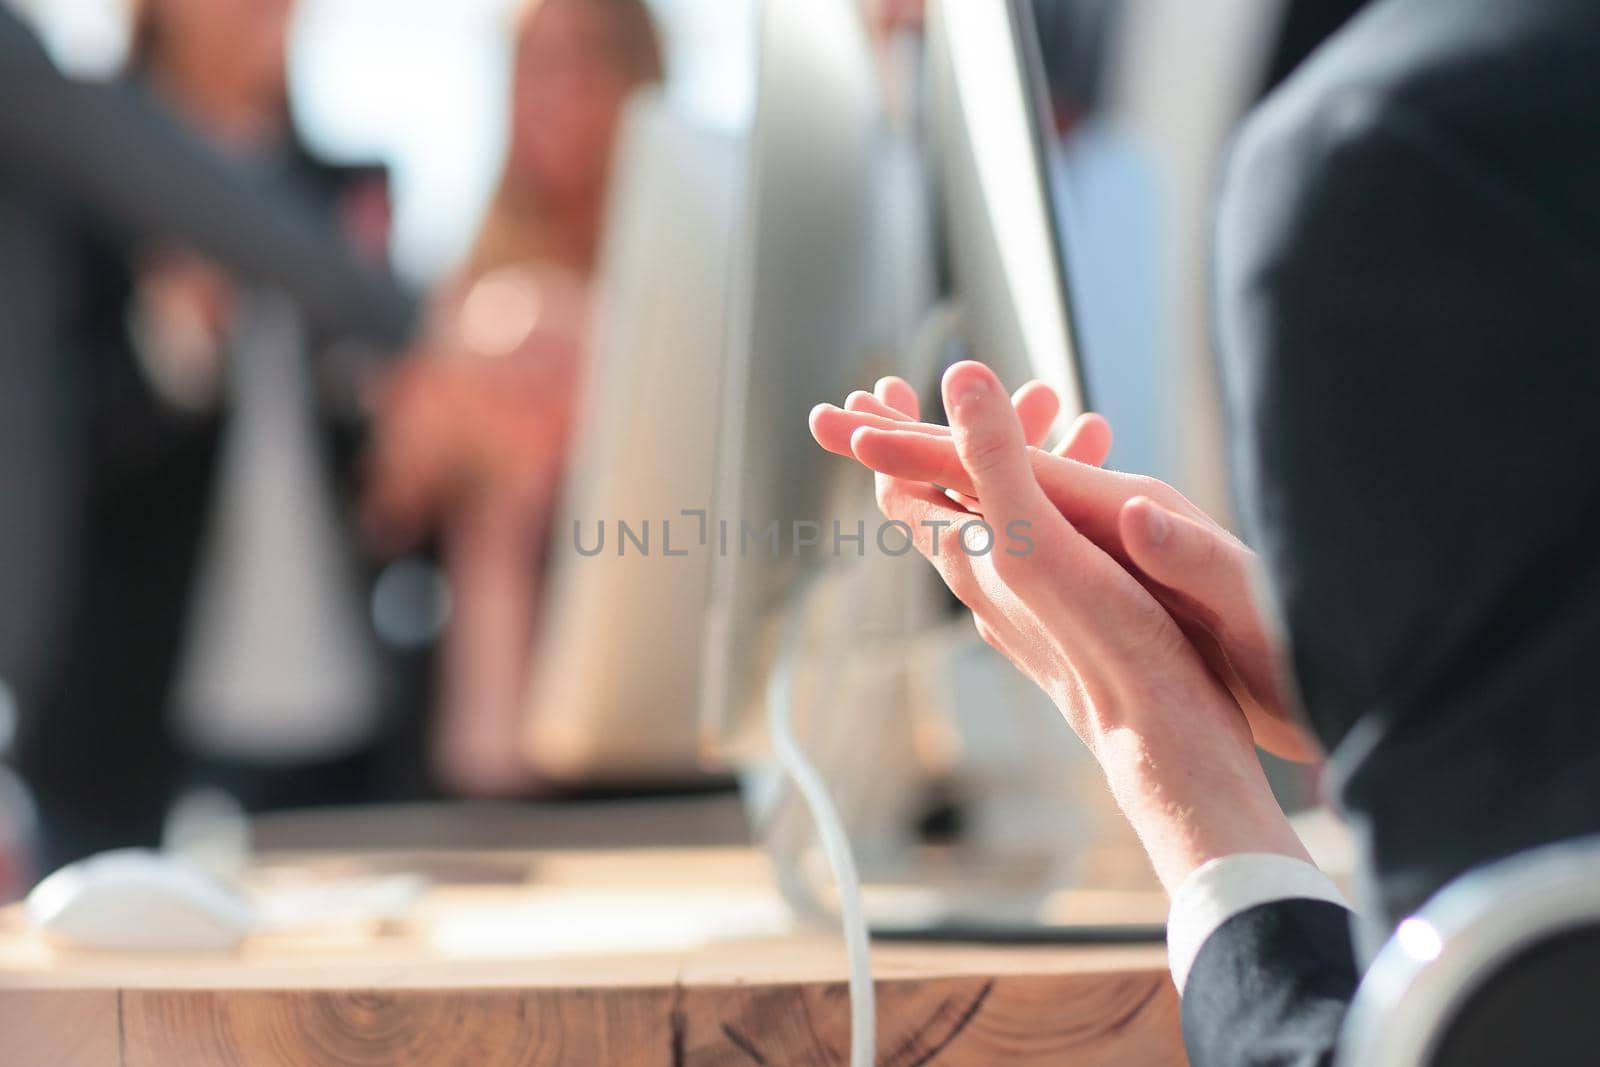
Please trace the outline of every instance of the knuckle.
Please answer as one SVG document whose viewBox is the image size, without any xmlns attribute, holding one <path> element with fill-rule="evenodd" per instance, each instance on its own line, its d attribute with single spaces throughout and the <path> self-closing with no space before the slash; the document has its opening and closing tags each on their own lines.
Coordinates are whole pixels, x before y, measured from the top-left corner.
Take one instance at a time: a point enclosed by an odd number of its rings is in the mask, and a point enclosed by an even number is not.
<svg viewBox="0 0 1600 1067">
<path fill-rule="evenodd" d="M 1011 442 L 1000 434 L 989 432 L 967 432 L 959 437 L 961 458 L 968 468 L 977 471 L 990 471 L 1002 466 L 1012 454 Z"/>
<path fill-rule="evenodd" d="M 1142 496 L 1159 503 L 1165 498 L 1167 488 L 1165 484 L 1153 476 L 1141 474 L 1129 475 L 1127 487 L 1129 497 Z"/>
</svg>

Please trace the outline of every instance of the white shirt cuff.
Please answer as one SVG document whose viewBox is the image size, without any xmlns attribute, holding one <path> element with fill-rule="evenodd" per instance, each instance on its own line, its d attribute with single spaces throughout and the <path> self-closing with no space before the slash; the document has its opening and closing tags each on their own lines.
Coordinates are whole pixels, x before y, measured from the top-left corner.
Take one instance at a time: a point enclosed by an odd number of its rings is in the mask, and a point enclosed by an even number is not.
<svg viewBox="0 0 1600 1067">
<path fill-rule="evenodd" d="M 1167 927 L 1168 965 L 1181 996 L 1190 970 L 1204 942 L 1230 918 L 1261 904 L 1290 899 L 1312 899 L 1348 906 L 1336 885 L 1314 865 L 1290 856 L 1267 853 L 1241 853 L 1212 860 L 1188 875 L 1173 897 Z"/>
</svg>

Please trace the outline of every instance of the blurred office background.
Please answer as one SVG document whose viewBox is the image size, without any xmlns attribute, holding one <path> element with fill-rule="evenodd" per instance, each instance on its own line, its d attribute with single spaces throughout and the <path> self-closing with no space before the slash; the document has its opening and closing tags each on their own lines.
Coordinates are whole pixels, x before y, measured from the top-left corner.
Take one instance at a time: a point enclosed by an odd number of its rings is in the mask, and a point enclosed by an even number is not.
<svg viewBox="0 0 1600 1067">
<path fill-rule="evenodd" d="M 1166 478 L 1219 517 L 1229 514 L 1221 426 L 1207 313 L 1209 223 L 1217 175 L 1230 131 L 1283 64 L 1292 9 L 1352 7 L 1255 0 L 1037 0 L 1040 40 L 1056 109 L 1050 167 L 1091 395 L 1119 434 L 1111 464 Z M 287 84 L 295 128 L 311 154 L 332 165 L 387 168 L 388 257 L 399 280 L 433 307 L 452 303 L 451 290 L 475 282 L 473 258 L 506 170 L 520 0 L 299 0 L 290 23 Z M 756 0 L 649 0 L 662 34 L 668 100 L 697 124 L 736 140 L 748 134 L 755 101 Z M 36 28 L 58 65 L 78 78 L 116 79 L 129 62 L 129 0 L 10 0 Z M 0 783 L 0 895 L 23 887 L 25 842 L 38 832 L 23 787 L 9 773 Z M 390 590 L 415 591 L 451 568 L 450 548 L 435 546 L 415 557 L 421 570 L 388 570 Z M 506 792 L 457 780 L 418 787 L 415 797 Z M 0 678 L 0 751 L 10 742 L 18 710 Z M 794 397 L 797 422 L 812 403 L 828 397 Z M 516 303 L 515 288 L 488 291 Z M 867 0 L 871 8 L 915 7 Z"/>
<path fill-rule="evenodd" d="M 1345 0 L 1294 5 L 1282 0 L 1226 0 L 1200 5 L 1174 0 L 1045 0 L 1039 4 L 1046 64 L 1082 118 L 1061 139 L 1059 206 L 1088 248 L 1069 245 L 1099 405 L 1111 416 L 1122 442 L 1112 463 L 1166 477 L 1217 514 L 1229 508 L 1207 319 L 1206 249 L 1216 173 L 1229 130 L 1266 85 L 1290 8 L 1353 9 Z M 420 285 L 436 281 L 464 256 L 503 159 L 513 0 L 301 0 L 289 58 L 291 97 L 302 133 L 331 159 L 384 160 L 391 169 L 394 206 L 393 260 L 402 276 Z M 671 93 L 684 108 L 712 126 L 747 131 L 753 107 L 755 0 L 651 0 L 667 41 Z M 127 50 L 127 0 L 11 0 L 35 19 L 60 64 L 87 77 L 108 76 L 120 68 Z"/>
<path fill-rule="evenodd" d="M 1112 417 L 1122 441 L 1112 463 L 1166 477 L 1216 513 L 1229 508 L 1207 320 L 1206 246 L 1215 180 L 1229 131 L 1274 75 L 1299 19 L 1313 40 L 1357 5 L 1347 0 L 1224 0 L 1200 6 L 1176 0 L 1045 0 L 1037 4 L 1047 69 L 1074 115 L 1063 127 L 1058 162 L 1058 209 L 1079 232 L 1069 246 L 1096 403 Z M 384 160 L 392 174 L 394 263 L 401 276 L 420 286 L 439 280 L 465 255 L 503 159 L 511 26 L 519 0 L 303 0 L 298 5 L 289 59 L 291 95 L 299 127 L 311 145 L 331 159 Z M 712 127 L 746 132 L 753 107 L 755 0 L 649 0 L 665 33 L 671 93 L 680 106 Z M 128 0 L 9 0 L 33 18 L 61 65 L 86 77 L 110 77 L 126 58 Z"/>
<path fill-rule="evenodd" d="M 513 25 L 522 0 L 304 0 L 297 4 L 289 55 L 291 97 L 300 131 L 315 149 L 333 159 L 385 161 L 391 169 L 395 210 L 393 256 L 398 272 L 416 284 L 435 282 L 465 255 L 504 158 Z M 754 0 L 650 0 L 663 29 L 672 77 L 670 91 L 685 109 L 712 125 L 732 130 L 749 124 L 752 92 Z M 127 52 L 128 0 L 12 0 L 37 23 L 59 64 L 85 77 L 108 77 L 120 70 Z"/>
</svg>

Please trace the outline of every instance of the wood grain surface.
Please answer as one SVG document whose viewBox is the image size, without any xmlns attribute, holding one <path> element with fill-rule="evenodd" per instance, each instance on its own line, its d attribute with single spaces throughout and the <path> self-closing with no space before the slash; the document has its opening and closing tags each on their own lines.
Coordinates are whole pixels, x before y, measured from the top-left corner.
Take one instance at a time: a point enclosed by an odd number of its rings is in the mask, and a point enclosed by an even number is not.
<svg viewBox="0 0 1600 1067">
<path fill-rule="evenodd" d="M 822 931 L 794 930 L 722 937 L 684 912 L 665 915 L 683 936 L 628 950 L 541 952 L 517 935 L 515 915 L 556 915 L 579 899 L 615 908 L 620 885 L 632 885 L 642 908 L 704 886 L 726 895 L 731 883 L 764 894 L 759 860 L 726 850 L 659 852 L 538 858 L 525 885 L 438 886 L 402 929 L 284 933 L 257 939 L 229 956 L 125 956 L 63 951 L 26 929 L 16 911 L 0 912 L 0 1067 L 609 1067 L 832 1067 L 846 1063 L 849 1026 L 843 955 L 836 938 Z M 873 955 L 879 1006 L 879 1067 L 1112 1067 L 1183 1067 L 1176 998 L 1159 947 L 1008 947 L 878 944 Z M 504 943 L 440 935 L 478 922 L 508 927 Z M 1147 921 L 1151 901 L 1129 899 L 1130 921 Z"/>
</svg>

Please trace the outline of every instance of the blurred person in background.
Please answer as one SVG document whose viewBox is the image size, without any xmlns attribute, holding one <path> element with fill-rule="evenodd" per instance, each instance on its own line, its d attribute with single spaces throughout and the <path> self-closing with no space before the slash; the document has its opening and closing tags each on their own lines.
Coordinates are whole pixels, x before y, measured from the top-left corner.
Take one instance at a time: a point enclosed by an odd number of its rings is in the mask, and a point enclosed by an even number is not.
<svg viewBox="0 0 1600 1067">
<path fill-rule="evenodd" d="M 180 739 L 194 761 L 193 781 L 223 788 L 250 810 L 384 800 L 395 786 L 387 739 L 408 720 L 420 716 L 418 664 L 374 628 L 372 589 L 382 562 L 360 558 L 352 518 L 361 413 L 320 393 L 316 356 L 337 357 L 305 324 L 298 309 L 274 292 L 238 284 L 219 269 L 183 250 L 152 249 L 136 263 L 130 319 L 132 350 L 156 395 L 154 399 L 175 431 L 166 437 L 179 470 L 150 474 L 205 519 L 191 567 L 184 638 L 171 700 Z M 334 166 L 319 158 L 297 137 L 288 106 L 286 55 L 293 0 L 136 0 L 129 76 L 140 90 L 156 95 L 231 160 L 295 199 L 376 266 L 385 261 L 388 233 L 387 190 L 375 168 Z"/>
<path fill-rule="evenodd" d="M 389 543 L 408 544 L 435 526 L 441 530 L 452 604 L 441 664 L 442 681 L 435 739 L 435 770 L 448 788 L 472 795 L 513 795 L 537 788 L 536 773 L 520 743 L 538 625 L 541 571 L 578 396 L 588 318 L 585 299 L 597 267 L 614 145 L 626 104 L 634 92 L 663 79 L 663 57 L 657 29 L 643 0 L 533 0 L 517 14 L 506 163 L 466 265 L 436 301 L 432 341 L 439 358 L 405 368 L 385 389 L 383 429 L 373 455 L 374 482 L 368 508 L 373 527 Z"/>
<path fill-rule="evenodd" d="M 41 530 L 58 518 L 61 564 L 40 608 L 65 634 L 47 670 L 17 658 L 43 680 L 29 686 L 16 761 L 39 799 L 43 870 L 105 848 L 155 843 L 173 794 L 186 782 L 220 783 L 248 809 L 375 799 L 388 791 L 385 741 L 399 715 L 393 704 L 425 687 L 406 682 L 369 630 L 362 569 L 341 520 L 344 474 L 356 452 L 355 349 L 331 349 L 328 339 L 364 337 L 392 349 L 410 332 L 408 311 L 350 330 L 364 296 L 338 276 L 362 246 L 372 275 L 385 238 L 381 192 L 315 160 L 293 134 L 285 92 L 284 49 L 291 4 L 250 0 L 150 0 L 134 7 L 132 59 L 124 88 L 74 88 L 22 43 L 6 39 L 5 71 L 24 86 L 14 100 L 22 123 L 4 133 L 27 142 L 8 162 L 44 172 L 66 221 L 46 235 L 20 233 L 4 263 L 60 273 L 58 300 L 75 325 L 52 366 L 33 372 L 7 352 L 6 377 L 46 409 L 34 445 L 55 483 L 33 497 L 53 506 L 22 514 Z M 160 105 L 229 160 L 219 163 L 159 119 L 143 120 Z M 239 264 L 238 279 L 215 264 Z M 24 178 L 18 196 L 38 195 Z"/>
</svg>

